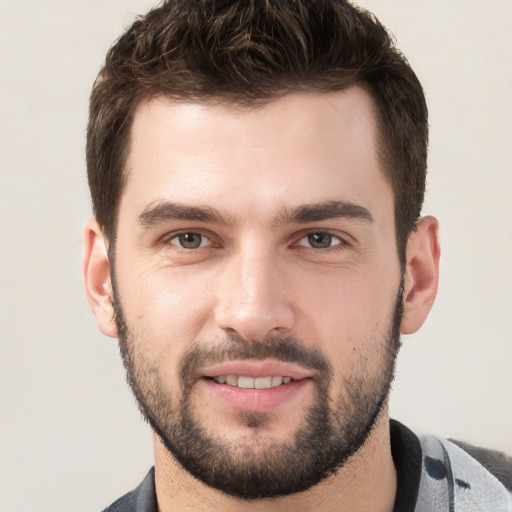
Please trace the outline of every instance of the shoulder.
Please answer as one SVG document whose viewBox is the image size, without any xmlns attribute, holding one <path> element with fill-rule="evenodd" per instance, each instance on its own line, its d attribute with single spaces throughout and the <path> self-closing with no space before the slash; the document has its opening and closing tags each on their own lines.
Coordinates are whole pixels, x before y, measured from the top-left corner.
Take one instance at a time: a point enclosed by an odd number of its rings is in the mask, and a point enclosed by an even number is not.
<svg viewBox="0 0 512 512">
<path fill-rule="evenodd" d="M 499 452 L 474 447 L 465 443 L 455 442 L 433 436 L 420 437 L 422 456 L 422 471 L 418 501 L 418 512 L 432 510 L 432 504 L 444 502 L 445 507 L 440 510 L 492 510 L 496 512 L 510 512 L 512 508 L 512 498 L 507 487 L 510 483 L 510 476 L 512 469 L 512 462 L 509 457 Z"/>
<path fill-rule="evenodd" d="M 502 452 L 474 446 L 468 443 L 452 439 L 449 440 L 467 453 L 477 461 L 500 481 L 508 490 L 512 492 L 512 457 Z"/>
<path fill-rule="evenodd" d="M 124 495 L 109 506 L 102 512 L 157 512 L 155 487 L 154 480 L 154 468 L 152 468 L 138 487 Z"/>
</svg>

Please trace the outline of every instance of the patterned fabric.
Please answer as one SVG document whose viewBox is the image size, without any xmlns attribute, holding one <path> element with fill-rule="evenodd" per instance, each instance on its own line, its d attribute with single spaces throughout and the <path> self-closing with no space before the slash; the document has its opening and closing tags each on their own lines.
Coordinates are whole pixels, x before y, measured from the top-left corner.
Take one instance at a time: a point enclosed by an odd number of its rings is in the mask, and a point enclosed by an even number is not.
<svg viewBox="0 0 512 512">
<path fill-rule="evenodd" d="M 452 442 L 432 436 L 426 436 L 420 440 L 422 449 L 422 472 L 417 502 L 415 512 L 440 512 L 479 511 L 512 512 L 512 497 L 502 483 L 476 460 Z"/>
<path fill-rule="evenodd" d="M 512 497 L 503 484 L 476 459 L 480 460 L 491 470 L 498 464 L 500 468 L 500 479 L 503 471 L 510 471 L 510 459 L 500 453 L 470 446 L 472 456 L 452 442 L 432 436 L 418 437 L 399 422 L 391 420 L 390 424 L 392 456 L 397 470 L 397 493 L 393 512 L 512 512 Z M 109 506 L 104 512 L 158 512 L 153 467 L 139 486 Z"/>
<path fill-rule="evenodd" d="M 502 452 L 474 446 L 470 444 L 455 440 L 450 439 L 448 440 L 461 448 L 479 462 L 490 472 L 512 493 L 512 457 L 509 456 Z"/>
</svg>

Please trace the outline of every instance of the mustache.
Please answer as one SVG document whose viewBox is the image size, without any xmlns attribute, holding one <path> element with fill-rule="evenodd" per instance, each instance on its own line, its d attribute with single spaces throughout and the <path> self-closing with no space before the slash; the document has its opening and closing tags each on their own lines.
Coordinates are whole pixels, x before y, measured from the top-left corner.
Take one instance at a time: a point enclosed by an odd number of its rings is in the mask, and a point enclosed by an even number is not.
<svg viewBox="0 0 512 512">
<path fill-rule="evenodd" d="M 213 346 L 195 346 L 186 353 L 179 366 L 179 374 L 182 385 L 186 388 L 188 383 L 201 367 L 226 361 L 253 359 L 255 360 L 274 359 L 284 362 L 293 363 L 321 374 L 323 378 L 330 379 L 332 372 L 332 367 L 327 358 L 318 349 L 305 346 L 301 341 L 294 337 L 270 337 L 260 341 L 250 341 L 240 337 L 232 336 L 224 341 Z"/>
</svg>

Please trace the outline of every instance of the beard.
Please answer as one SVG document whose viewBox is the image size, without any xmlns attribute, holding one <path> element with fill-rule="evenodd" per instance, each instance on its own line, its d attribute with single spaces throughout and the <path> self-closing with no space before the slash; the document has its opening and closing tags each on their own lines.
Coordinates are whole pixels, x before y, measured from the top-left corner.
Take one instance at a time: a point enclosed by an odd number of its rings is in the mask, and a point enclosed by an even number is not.
<svg viewBox="0 0 512 512">
<path fill-rule="evenodd" d="M 400 326 L 403 309 L 403 280 L 399 288 L 387 334 L 373 341 L 371 354 L 366 353 L 356 361 L 338 393 L 332 396 L 333 369 L 328 359 L 321 351 L 307 347 L 302 341 L 292 337 L 274 337 L 255 342 L 232 336 L 213 347 L 196 344 L 185 353 L 179 364 L 180 398 L 173 400 L 160 376 L 157 362 L 149 362 L 139 350 L 144 340 L 128 324 L 123 314 L 113 275 L 114 308 L 121 355 L 127 373 L 127 379 L 141 412 L 169 453 L 182 468 L 206 485 L 238 498 L 248 500 L 280 497 L 307 490 L 334 474 L 351 460 L 368 439 L 380 414 L 387 403 L 400 344 Z M 245 359 L 274 359 L 298 364 L 307 369 L 315 370 L 321 377 L 314 379 L 314 398 L 301 423 L 285 442 L 273 439 L 270 424 L 276 419 L 272 413 L 239 411 L 238 418 L 249 431 L 247 436 L 236 440 L 216 435 L 202 422 L 194 410 L 192 396 L 195 381 L 193 375 L 206 363 Z M 367 364 L 370 356 L 375 364 L 368 371 Z"/>
</svg>

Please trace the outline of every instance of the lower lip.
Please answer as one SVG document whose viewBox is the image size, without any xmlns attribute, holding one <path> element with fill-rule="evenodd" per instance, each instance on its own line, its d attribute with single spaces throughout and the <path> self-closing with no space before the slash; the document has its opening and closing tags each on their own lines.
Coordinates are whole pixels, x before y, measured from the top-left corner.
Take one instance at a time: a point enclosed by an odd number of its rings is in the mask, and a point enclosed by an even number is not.
<svg viewBox="0 0 512 512">
<path fill-rule="evenodd" d="M 210 394 L 220 402 L 228 407 L 249 412 L 265 412 L 270 411 L 291 401 L 301 393 L 305 391 L 309 384 L 311 384 L 311 379 L 302 379 L 268 389 L 248 389 L 236 387 L 218 383 L 213 380 L 204 378 L 202 381 L 206 386 Z"/>
</svg>

